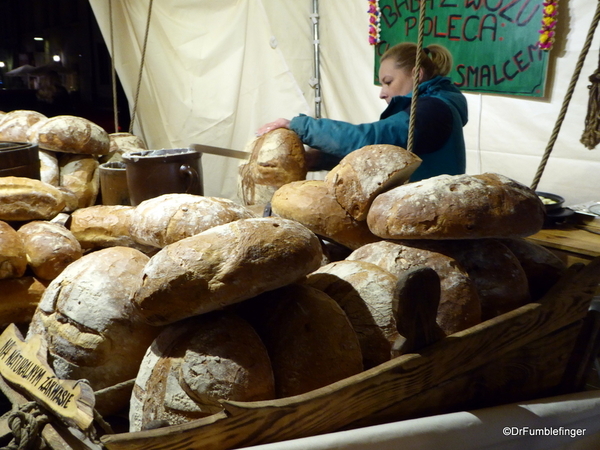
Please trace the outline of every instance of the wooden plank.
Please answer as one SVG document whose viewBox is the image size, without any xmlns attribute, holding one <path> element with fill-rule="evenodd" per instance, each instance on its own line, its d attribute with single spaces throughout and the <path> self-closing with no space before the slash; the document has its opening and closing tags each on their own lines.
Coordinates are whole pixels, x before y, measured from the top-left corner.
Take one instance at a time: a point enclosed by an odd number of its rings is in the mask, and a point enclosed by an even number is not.
<svg viewBox="0 0 600 450">
<path fill-rule="evenodd" d="M 600 256 L 600 235 L 596 233 L 571 225 L 566 225 L 560 228 L 544 229 L 526 239 L 547 247 L 570 252 L 594 258 Z"/>
<path fill-rule="evenodd" d="M 600 279 L 600 257 L 579 271 L 575 267 L 538 303 L 533 303 L 446 338 L 424 349 L 418 354 L 405 355 L 357 375 L 303 395 L 270 401 L 245 403 L 239 402 L 223 402 L 226 411 L 211 417 L 180 425 L 154 430 L 103 436 L 101 441 L 110 450 L 131 450 L 135 449 L 156 450 L 179 448 L 210 450 L 223 450 L 332 432 L 463 375 L 467 372 L 484 366 L 522 347 L 545 337 L 582 319 L 585 315 Z M 568 358 L 570 349 L 559 349 Z"/>
</svg>

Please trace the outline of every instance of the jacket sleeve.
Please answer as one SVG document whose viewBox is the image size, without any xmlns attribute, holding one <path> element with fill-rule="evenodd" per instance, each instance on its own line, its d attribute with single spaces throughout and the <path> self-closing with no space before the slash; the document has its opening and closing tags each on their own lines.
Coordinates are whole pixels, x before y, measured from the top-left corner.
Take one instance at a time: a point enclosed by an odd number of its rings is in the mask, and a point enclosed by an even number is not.
<svg viewBox="0 0 600 450">
<path fill-rule="evenodd" d="M 290 129 L 296 132 L 305 144 L 321 151 L 341 158 L 353 151 L 367 145 L 380 144 L 387 144 L 405 147 L 407 136 L 409 115 L 403 111 L 387 118 L 376 122 L 356 125 L 346 122 L 327 119 L 316 119 L 303 115 L 293 118 L 290 123 Z"/>
</svg>

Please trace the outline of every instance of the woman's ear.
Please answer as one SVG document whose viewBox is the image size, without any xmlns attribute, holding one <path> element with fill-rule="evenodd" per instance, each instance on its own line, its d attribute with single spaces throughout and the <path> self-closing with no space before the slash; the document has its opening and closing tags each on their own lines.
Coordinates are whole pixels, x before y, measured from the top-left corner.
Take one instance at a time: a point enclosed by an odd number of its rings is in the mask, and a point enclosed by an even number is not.
<svg viewBox="0 0 600 450">
<path fill-rule="evenodd" d="M 422 66 L 419 71 L 419 83 L 421 83 L 426 80 L 424 80 L 424 69 Z M 413 80 L 414 79 L 416 67 L 415 66 L 411 72 L 411 76 Z"/>
</svg>

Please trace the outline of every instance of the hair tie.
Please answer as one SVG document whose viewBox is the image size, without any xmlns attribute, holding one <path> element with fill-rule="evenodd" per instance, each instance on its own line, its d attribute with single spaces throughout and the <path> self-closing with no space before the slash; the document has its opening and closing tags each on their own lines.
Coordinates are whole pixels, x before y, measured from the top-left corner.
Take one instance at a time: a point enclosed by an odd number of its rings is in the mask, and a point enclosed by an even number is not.
<svg viewBox="0 0 600 450">
<path fill-rule="evenodd" d="M 424 50 L 423 50 L 426 55 L 429 56 L 430 54 L 430 50 L 428 48 L 424 48 Z"/>
</svg>

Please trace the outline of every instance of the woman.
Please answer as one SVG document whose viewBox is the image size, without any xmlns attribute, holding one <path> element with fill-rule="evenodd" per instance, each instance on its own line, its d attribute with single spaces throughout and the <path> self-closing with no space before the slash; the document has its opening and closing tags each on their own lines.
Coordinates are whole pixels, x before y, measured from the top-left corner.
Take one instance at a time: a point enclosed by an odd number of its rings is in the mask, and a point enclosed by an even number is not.
<svg viewBox="0 0 600 450">
<path fill-rule="evenodd" d="M 288 128 L 296 132 L 304 143 L 315 150 L 309 150 L 306 155 L 312 170 L 331 169 L 347 154 L 366 145 L 385 144 L 407 147 L 409 124 L 417 46 L 413 43 L 401 43 L 387 50 L 380 60 L 379 78 L 382 88 L 379 96 L 389 104 L 377 122 L 356 125 L 345 122 L 328 119 L 315 119 L 302 114 L 290 120 L 279 119 L 264 126 L 258 130 L 257 135 L 282 127 Z M 410 179 L 414 181 L 442 174 L 464 174 L 466 163 L 464 138 L 462 128 L 467 122 L 467 102 L 464 96 L 447 76 L 452 67 L 452 55 L 445 47 L 433 44 L 423 50 L 420 74 L 413 151 L 424 161 Z"/>
</svg>

